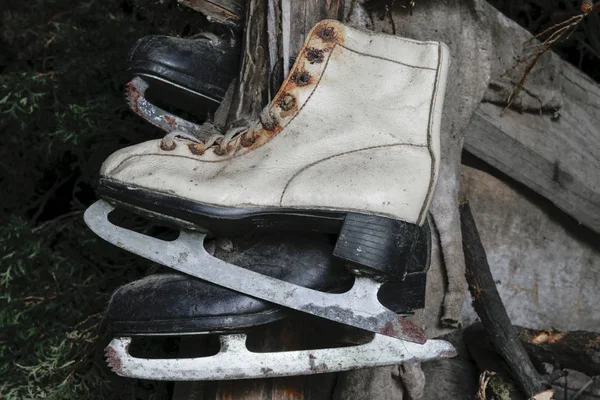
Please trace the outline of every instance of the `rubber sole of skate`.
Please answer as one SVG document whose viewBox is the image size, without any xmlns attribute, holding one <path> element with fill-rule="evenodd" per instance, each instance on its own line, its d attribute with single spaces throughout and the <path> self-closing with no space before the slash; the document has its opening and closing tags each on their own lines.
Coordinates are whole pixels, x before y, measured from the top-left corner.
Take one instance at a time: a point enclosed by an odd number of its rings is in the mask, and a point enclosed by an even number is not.
<svg viewBox="0 0 600 400">
<path fill-rule="evenodd" d="M 423 329 L 385 307 L 379 302 L 377 295 L 382 283 L 369 278 L 357 276 L 351 289 L 343 293 L 326 293 L 293 284 L 234 265 L 212 256 L 205 249 L 203 245 L 206 233 L 182 230 L 178 238 L 172 241 L 165 241 L 120 227 L 111 223 L 108 217 L 115 207 L 104 200 L 99 200 L 87 209 L 84 215 L 85 221 L 91 230 L 106 241 L 133 253 L 173 269 L 241 293 L 296 310 L 376 333 L 416 343 L 425 343 L 426 339 Z"/>
<path fill-rule="evenodd" d="M 268 324 L 282 319 L 290 315 L 289 310 L 285 309 L 278 309 L 267 312 L 242 315 L 221 316 L 220 318 L 204 318 L 186 319 L 163 321 L 106 321 L 109 326 L 109 331 L 116 335 L 129 336 L 171 336 L 192 335 L 200 333 L 230 333 L 241 332 L 253 327 Z M 228 323 L 222 323 L 225 319 Z M 228 328 L 222 328 L 225 324 Z"/>
<path fill-rule="evenodd" d="M 100 197 L 115 201 L 121 206 L 174 224 L 185 229 L 201 229 L 217 237 L 235 236 L 244 233 L 266 231 L 303 231 L 339 234 L 334 251 L 334 255 L 348 262 L 356 273 L 373 276 L 383 280 L 391 278 L 404 278 L 407 272 L 407 265 L 416 253 L 422 254 L 427 263 L 430 250 L 430 235 L 427 223 L 422 227 L 409 223 L 379 216 L 356 213 L 319 210 L 276 208 L 231 208 L 199 203 L 168 194 L 157 192 L 107 179 L 101 177 L 99 188 Z"/>
<path fill-rule="evenodd" d="M 171 336 L 194 335 L 207 332 L 214 333 L 232 333 L 245 331 L 246 329 L 261 325 L 265 325 L 282 319 L 290 315 L 288 310 L 275 310 L 272 312 L 261 315 L 254 314 L 250 315 L 234 315 L 230 319 L 235 322 L 235 326 L 228 327 L 226 330 L 222 328 L 223 323 L 219 321 L 212 321 L 208 318 L 188 319 L 164 321 L 152 321 L 150 327 L 148 323 L 140 322 L 118 321 L 110 321 L 111 326 L 110 331 L 117 335 L 128 336 Z"/>
<path fill-rule="evenodd" d="M 457 352 L 450 343 L 440 340 L 430 340 L 422 345 L 407 342 L 376 334 L 370 342 L 355 346 L 325 349 L 258 353 L 249 351 L 246 346 L 246 334 L 233 334 L 220 336 L 221 349 L 215 356 L 193 358 L 159 359 L 138 358 L 131 355 L 128 350 L 131 343 L 131 337 L 114 338 L 105 350 L 108 365 L 114 372 L 123 377 L 172 381 L 193 381 L 247 379 L 317 374 L 415 362 L 419 362 L 454 357 Z"/>
</svg>

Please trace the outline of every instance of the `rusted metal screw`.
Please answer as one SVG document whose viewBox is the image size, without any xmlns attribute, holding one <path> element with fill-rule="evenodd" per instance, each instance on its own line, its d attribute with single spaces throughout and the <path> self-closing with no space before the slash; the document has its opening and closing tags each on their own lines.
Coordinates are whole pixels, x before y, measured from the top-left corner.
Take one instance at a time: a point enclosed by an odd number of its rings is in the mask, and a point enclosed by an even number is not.
<svg viewBox="0 0 600 400">
<path fill-rule="evenodd" d="M 279 99 L 278 103 L 281 108 L 285 111 L 289 111 L 290 110 L 295 106 L 296 102 L 296 100 L 292 94 L 286 93 Z"/>
</svg>

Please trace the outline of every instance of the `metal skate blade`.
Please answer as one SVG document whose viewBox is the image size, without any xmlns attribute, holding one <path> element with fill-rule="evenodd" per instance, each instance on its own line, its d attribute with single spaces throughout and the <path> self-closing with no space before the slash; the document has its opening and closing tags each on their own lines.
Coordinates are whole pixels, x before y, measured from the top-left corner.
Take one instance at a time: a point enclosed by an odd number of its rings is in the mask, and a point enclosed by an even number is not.
<svg viewBox="0 0 600 400">
<path fill-rule="evenodd" d="M 326 349 L 257 353 L 249 351 L 246 346 L 246 334 L 221 335 L 221 351 L 213 356 L 192 358 L 158 359 L 137 358 L 130 355 L 128 349 L 131 342 L 130 337 L 114 338 L 105 350 L 108 365 L 117 374 L 124 377 L 155 380 L 180 381 L 225 380 L 265 378 L 317 374 L 415 362 L 421 362 L 452 357 L 456 355 L 456 351 L 450 343 L 440 340 L 430 340 L 423 345 L 407 342 L 376 334 L 371 342 L 355 346 Z"/>
<path fill-rule="evenodd" d="M 395 338 L 417 343 L 425 343 L 426 339 L 423 330 L 416 325 L 383 306 L 377 299 L 377 293 L 381 284 L 367 278 L 357 277 L 353 286 L 347 293 L 326 293 L 296 285 L 242 268 L 214 257 L 207 253 L 202 244 L 205 237 L 204 233 L 181 231 L 178 239 L 168 242 L 116 226 L 108 220 L 108 215 L 115 207 L 103 200 L 99 200 L 87 209 L 84 215 L 85 221 L 92 231 L 105 240 L 117 246 L 148 259 L 179 271 L 241 293 L 293 309 L 341 323 Z"/>
<path fill-rule="evenodd" d="M 126 89 L 126 99 L 130 107 L 136 114 L 157 127 L 167 132 L 182 131 L 191 134 L 200 138 L 201 127 L 196 124 L 179 117 L 169 112 L 150 103 L 145 97 L 145 93 L 149 86 L 147 82 L 142 77 L 137 76 L 128 83 Z M 188 90 L 180 86 L 170 83 L 169 84 Z"/>
</svg>

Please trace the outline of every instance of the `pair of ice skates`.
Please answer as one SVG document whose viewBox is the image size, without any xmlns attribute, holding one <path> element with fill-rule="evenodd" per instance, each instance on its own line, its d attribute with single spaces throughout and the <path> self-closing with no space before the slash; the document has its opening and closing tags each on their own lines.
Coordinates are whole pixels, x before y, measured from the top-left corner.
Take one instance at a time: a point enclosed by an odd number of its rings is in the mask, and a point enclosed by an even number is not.
<svg viewBox="0 0 600 400">
<path fill-rule="evenodd" d="M 154 79 L 207 99 L 211 96 L 199 86 L 191 90 L 190 69 L 149 68 L 133 81 L 129 97 L 134 110 L 169 133 L 161 140 L 154 140 L 120 150 L 108 158 L 102 166 L 99 190 L 102 199 L 86 210 L 85 221 L 95 233 L 113 244 L 200 280 L 174 275 L 152 276 L 121 288 L 113 297 L 106 318 L 121 335 L 107 347 L 108 362 L 119 375 L 142 378 L 173 380 L 203 380 L 257 378 L 330 372 L 450 357 L 455 351 L 447 342 L 426 339 L 422 329 L 405 318 L 410 311 L 421 306 L 402 296 L 418 280 L 424 293 L 424 278 L 429 260 L 430 243 L 426 217 L 437 177 L 439 162 L 439 131 L 448 64 L 448 50 L 441 43 L 416 41 L 355 30 L 334 21 L 322 21 L 311 30 L 286 81 L 255 123 L 220 134 L 166 113 L 145 100 L 143 85 Z M 251 354 L 245 347 L 244 329 L 283 318 L 286 309 L 300 311 L 373 333 L 366 343 L 348 347 Z M 148 360 L 133 357 L 128 351 L 131 335 L 167 335 L 222 332 L 220 353 L 206 358 Z M 178 226 L 182 231 L 175 241 L 164 241 L 111 224 L 107 216 L 117 206 Z M 235 251 L 210 254 L 204 240 L 208 237 L 232 237 Z"/>
</svg>

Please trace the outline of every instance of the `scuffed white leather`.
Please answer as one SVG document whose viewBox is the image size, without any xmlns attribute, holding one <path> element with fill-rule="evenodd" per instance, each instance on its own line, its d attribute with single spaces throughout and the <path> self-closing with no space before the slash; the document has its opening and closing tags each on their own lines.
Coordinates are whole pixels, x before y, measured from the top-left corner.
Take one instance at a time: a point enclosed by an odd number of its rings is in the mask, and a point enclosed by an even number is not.
<svg viewBox="0 0 600 400">
<path fill-rule="evenodd" d="M 372 32 L 367 32 L 346 27 L 344 46 L 359 52 L 367 54 L 373 57 L 377 57 L 409 65 L 436 70 L 438 67 L 438 48 L 441 43 L 430 41 L 421 41 L 378 33 Z"/>
<path fill-rule="evenodd" d="M 160 150 L 159 141 L 150 141 L 118 151 L 106 160 L 100 173 L 104 177 L 135 186 L 172 194 L 203 203 L 228 207 L 259 207 L 311 208 L 354 211 L 393 217 L 413 223 L 422 223 L 433 192 L 439 166 L 439 130 L 449 56 L 445 45 L 433 42 L 420 42 L 384 35 L 359 31 L 327 20 L 343 33 L 343 41 L 333 47 L 314 84 L 289 91 L 298 98 L 299 109 L 285 124 L 282 131 L 260 147 L 222 157 L 209 150 L 200 156 L 191 154 L 184 139 L 176 139 L 177 147 L 171 151 Z"/>
<path fill-rule="evenodd" d="M 294 206 L 328 208 L 331 197 L 336 198 L 338 207 L 346 210 L 383 209 L 392 202 L 401 213 L 394 216 L 400 219 L 409 220 L 419 213 L 428 188 L 421 182 L 420 175 L 432 167 L 427 148 L 400 145 L 366 149 L 329 158 L 309 166 L 297 174 L 289 183 L 283 194 L 281 204 L 285 206 Z M 363 175 L 365 170 L 371 171 L 371 180 L 377 184 L 368 184 L 369 195 L 363 197 L 363 209 L 355 209 L 354 193 L 363 193 L 365 182 Z M 403 188 L 394 192 L 395 197 L 390 200 L 389 187 Z M 331 176 L 343 175 L 347 179 L 331 181 Z M 310 185 L 320 189 L 307 192 L 306 190 Z M 421 199 L 421 203 L 414 201 L 414 198 Z"/>
</svg>

